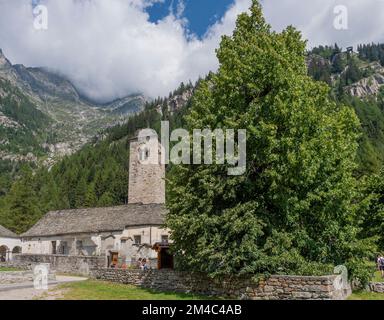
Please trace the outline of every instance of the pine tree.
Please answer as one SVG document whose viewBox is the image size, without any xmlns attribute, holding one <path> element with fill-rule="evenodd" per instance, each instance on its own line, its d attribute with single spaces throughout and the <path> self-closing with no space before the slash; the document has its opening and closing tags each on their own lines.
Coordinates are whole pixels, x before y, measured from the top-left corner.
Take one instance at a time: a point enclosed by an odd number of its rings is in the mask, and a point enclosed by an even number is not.
<svg viewBox="0 0 384 320">
<path fill-rule="evenodd" d="M 94 183 L 92 183 L 88 186 L 87 191 L 85 195 L 84 206 L 85 207 L 95 207 L 97 203 L 97 198 L 95 192 L 95 187 Z"/>
<path fill-rule="evenodd" d="M 97 204 L 97 206 L 102 207 L 106 207 L 113 206 L 114 204 L 114 196 L 109 192 L 107 192 L 102 195 Z"/>
<path fill-rule="evenodd" d="M 76 208 L 80 208 L 84 207 L 87 191 L 87 182 L 85 176 L 82 176 L 78 182 L 75 193 L 75 206 Z"/>
<path fill-rule="evenodd" d="M 13 185 L 7 198 L 8 210 L 5 220 L 6 220 L 6 225 L 12 230 L 17 233 L 21 233 L 26 231 L 43 215 L 39 207 L 38 199 L 33 184 L 32 174 L 29 169 L 25 169 L 24 174 L 24 179 L 18 181 Z"/>
</svg>

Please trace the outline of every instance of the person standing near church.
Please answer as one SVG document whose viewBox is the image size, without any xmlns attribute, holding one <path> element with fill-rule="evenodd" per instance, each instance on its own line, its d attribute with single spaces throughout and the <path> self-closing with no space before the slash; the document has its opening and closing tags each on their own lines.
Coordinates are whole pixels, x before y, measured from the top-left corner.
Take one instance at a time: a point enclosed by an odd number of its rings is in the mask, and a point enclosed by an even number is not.
<svg viewBox="0 0 384 320">
<path fill-rule="evenodd" d="M 378 269 L 381 273 L 381 277 L 384 278 L 384 258 L 383 254 L 379 254 L 377 257 L 377 265 Z"/>
</svg>

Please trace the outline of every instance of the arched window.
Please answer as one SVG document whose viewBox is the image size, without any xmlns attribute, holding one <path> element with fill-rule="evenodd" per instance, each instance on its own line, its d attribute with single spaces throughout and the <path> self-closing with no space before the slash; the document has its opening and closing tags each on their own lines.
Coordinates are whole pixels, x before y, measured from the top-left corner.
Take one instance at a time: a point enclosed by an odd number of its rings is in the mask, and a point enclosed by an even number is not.
<svg viewBox="0 0 384 320">
<path fill-rule="evenodd" d="M 12 251 L 12 254 L 20 254 L 22 249 L 21 248 L 20 246 L 15 246 Z"/>
</svg>

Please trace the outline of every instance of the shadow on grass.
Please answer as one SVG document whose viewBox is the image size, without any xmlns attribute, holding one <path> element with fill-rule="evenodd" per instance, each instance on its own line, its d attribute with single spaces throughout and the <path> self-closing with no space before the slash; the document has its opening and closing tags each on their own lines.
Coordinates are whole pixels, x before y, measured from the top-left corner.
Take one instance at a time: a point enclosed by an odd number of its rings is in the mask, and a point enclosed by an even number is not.
<svg viewBox="0 0 384 320">
<path fill-rule="evenodd" d="M 127 285 L 102 281 L 92 280 L 88 280 L 84 281 L 59 285 L 55 290 L 62 291 L 63 300 L 223 300 L 219 298 L 185 293 L 167 292 L 163 292 Z"/>
</svg>

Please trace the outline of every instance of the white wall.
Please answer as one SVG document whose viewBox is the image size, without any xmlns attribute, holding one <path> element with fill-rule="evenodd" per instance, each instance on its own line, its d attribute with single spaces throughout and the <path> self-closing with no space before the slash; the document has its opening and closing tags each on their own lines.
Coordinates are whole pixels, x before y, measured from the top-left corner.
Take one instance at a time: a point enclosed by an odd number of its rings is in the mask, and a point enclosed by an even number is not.
<svg viewBox="0 0 384 320">
<path fill-rule="evenodd" d="M 121 235 L 115 238 L 115 247 L 118 252 L 120 257 L 125 257 L 126 263 L 129 264 L 136 261 L 140 258 L 151 259 L 157 259 L 157 252 L 151 248 L 156 242 L 161 242 L 162 236 L 169 236 L 169 231 L 158 227 L 131 227 L 125 229 Z M 141 245 L 139 246 L 134 245 L 134 236 L 141 236 Z M 122 239 L 127 239 L 123 244 Z"/>
<path fill-rule="evenodd" d="M 27 241 L 23 240 L 22 243 L 22 254 L 51 254 L 52 250 L 51 240 L 47 240 L 43 239 L 42 240 L 34 239 L 33 240 L 29 240 Z"/>
<path fill-rule="evenodd" d="M 53 247 L 52 242 L 56 240 L 56 254 L 62 254 L 62 248 L 65 244 L 65 254 L 73 254 L 75 246 L 75 240 L 82 241 L 84 247 L 83 254 L 92 256 L 93 255 L 98 255 L 98 247 L 100 242 L 98 236 L 86 235 L 80 235 L 66 236 L 46 237 L 27 239 L 23 239 L 22 244 L 22 254 L 43 254 L 48 255 L 53 254 Z"/>
<path fill-rule="evenodd" d="M 21 247 L 21 241 L 20 239 L 12 238 L 0 238 L 0 248 L 1 246 L 5 246 L 7 247 L 7 251 L 10 251 L 7 256 L 7 257 L 10 261 L 12 258 L 12 252 L 15 248 L 16 247 Z"/>
<path fill-rule="evenodd" d="M 52 254 L 52 241 L 56 241 L 57 248 L 59 248 L 64 241 L 67 243 L 68 249 L 67 255 L 75 255 L 73 251 L 75 240 L 82 240 L 83 246 L 82 255 L 91 255 L 102 256 L 109 255 L 110 251 L 117 251 L 119 254 L 119 258 L 125 259 L 125 263 L 129 264 L 133 261 L 136 261 L 140 258 L 153 259 L 157 259 L 157 252 L 151 248 L 154 244 L 161 241 L 163 236 L 169 236 L 169 231 L 158 227 L 142 226 L 144 227 L 130 227 L 120 232 L 96 234 L 83 234 L 67 236 L 47 237 L 28 239 L 23 239 L 22 244 L 22 254 L 43 254 L 48 255 Z M 134 236 L 141 236 L 141 246 L 134 245 Z M 56 254 L 61 254 L 58 249 Z M 122 238 L 128 240 L 121 241 Z M 91 250 L 92 246 L 94 246 L 94 250 Z"/>
</svg>

